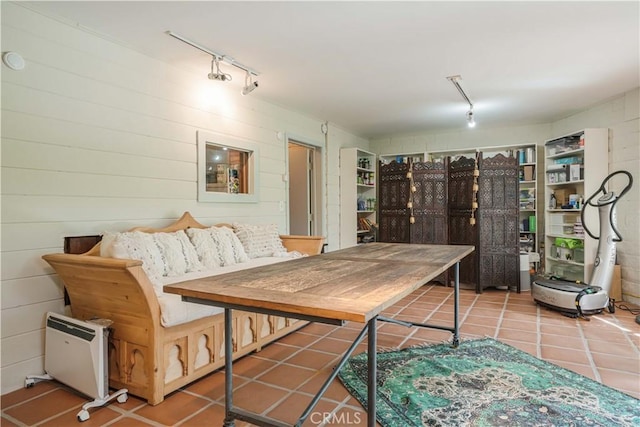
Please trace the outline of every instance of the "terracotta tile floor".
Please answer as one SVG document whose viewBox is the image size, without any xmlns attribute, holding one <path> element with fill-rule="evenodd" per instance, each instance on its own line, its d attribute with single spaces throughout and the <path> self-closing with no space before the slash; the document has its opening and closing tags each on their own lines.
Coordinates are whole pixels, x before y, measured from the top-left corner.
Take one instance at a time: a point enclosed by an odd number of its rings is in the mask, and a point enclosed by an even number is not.
<svg viewBox="0 0 640 427">
<path fill-rule="evenodd" d="M 491 289 L 479 295 L 464 289 L 461 293 L 461 331 L 462 339 L 489 336 L 629 394 L 640 399 L 640 327 L 631 313 L 618 309 L 615 314 L 593 316 L 591 321 L 572 319 L 536 306 L 527 291 L 519 294 Z M 256 412 L 292 424 L 329 374 L 339 357 L 362 327 L 360 324 L 350 323 L 341 328 L 319 324 L 311 324 L 254 354 L 237 361 L 234 367 L 235 405 Z M 221 426 L 224 415 L 224 375 L 220 370 L 170 395 L 159 405 L 153 407 L 131 395 L 125 404 L 113 402 L 104 407 L 90 409 L 90 419 L 81 425 L 88 426 Z M 28 389 L 21 389 L 1 397 L 2 426 L 56 426 L 79 425 L 76 416 L 85 399 L 59 383 L 43 381 Z M 427 285 L 385 311 L 384 315 L 447 325 L 453 311 L 453 297 L 451 288 Z M 305 425 L 366 425 L 366 415 L 358 402 L 335 379 Z M 409 329 L 393 324 L 379 323 L 379 347 L 404 347 L 428 343 L 439 343 L 450 339 L 449 332 L 414 328 Z M 366 351 L 366 345 L 361 343 L 356 352 Z M 238 427 L 247 423 L 237 422 Z"/>
</svg>

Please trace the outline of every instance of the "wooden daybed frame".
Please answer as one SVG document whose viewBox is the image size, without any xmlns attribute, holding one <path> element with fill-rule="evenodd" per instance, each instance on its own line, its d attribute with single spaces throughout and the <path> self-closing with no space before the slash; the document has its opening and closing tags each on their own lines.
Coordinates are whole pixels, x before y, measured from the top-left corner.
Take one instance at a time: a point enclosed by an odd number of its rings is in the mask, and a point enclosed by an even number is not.
<svg viewBox="0 0 640 427">
<path fill-rule="evenodd" d="M 69 295 L 73 317 L 84 320 L 95 318 L 109 319 L 113 322 L 109 346 L 109 385 L 115 389 L 127 388 L 129 393 L 147 400 L 152 406 L 162 402 L 166 395 L 207 374 L 224 366 L 223 336 L 224 326 L 223 313 L 170 327 L 161 326 L 160 307 L 153 286 L 142 268 L 142 261 L 101 257 L 99 243 L 89 251 L 81 255 L 65 254 L 51 254 L 42 256 L 54 269 L 61 279 Z M 233 310 L 234 320 L 233 359 L 261 349 L 265 345 L 303 326 L 307 322 Z M 290 251 L 295 250 L 310 255 L 321 253 L 323 238 L 316 236 L 281 236 L 284 246 Z M 186 212 L 179 220 L 164 228 L 139 227 L 132 229 L 149 233 L 160 232 L 171 232 L 191 228 L 207 228 Z M 175 373 L 176 353 L 181 375 L 165 382 L 165 375 L 171 362 Z M 200 366 L 195 369 L 197 357 Z"/>
</svg>

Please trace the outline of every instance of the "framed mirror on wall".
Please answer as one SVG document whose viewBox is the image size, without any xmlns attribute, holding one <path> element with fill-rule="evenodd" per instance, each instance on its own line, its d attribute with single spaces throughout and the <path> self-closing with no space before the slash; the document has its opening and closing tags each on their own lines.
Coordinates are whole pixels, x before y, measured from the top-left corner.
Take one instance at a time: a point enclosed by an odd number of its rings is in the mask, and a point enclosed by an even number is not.
<svg viewBox="0 0 640 427">
<path fill-rule="evenodd" d="M 197 136 L 198 160 L 198 202 L 245 202 L 254 203 L 258 202 L 258 184 L 257 179 L 259 172 L 259 157 L 257 145 L 249 141 L 206 132 L 198 131 Z"/>
</svg>

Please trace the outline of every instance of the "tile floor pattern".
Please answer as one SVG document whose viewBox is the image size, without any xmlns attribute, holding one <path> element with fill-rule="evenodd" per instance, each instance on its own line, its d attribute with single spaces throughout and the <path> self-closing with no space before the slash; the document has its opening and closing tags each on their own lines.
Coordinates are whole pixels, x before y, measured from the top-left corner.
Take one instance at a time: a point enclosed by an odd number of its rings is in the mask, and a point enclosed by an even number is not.
<svg viewBox="0 0 640 427">
<path fill-rule="evenodd" d="M 619 309 L 613 314 L 594 316 L 591 321 L 572 319 L 534 305 L 529 292 L 518 293 L 488 289 L 479 295 L 470 290 L 462 290 L 460 299 L 461 333 L 463 339 L 488 336 L 634 396 L 640 399 L 640 327 L 631 313 Z M 234 399 L 237 406 L 289 423 L 293 423 L 329 374 L 341 354 L 363 326 L 354 322 L 338 328 L 314 322 L 257 352 L 234 363 Z M 104 407 L 90 409 L 90 418 L 82 426 L 222 426 L 224 414 L 224 372 L 218 371 L 168 396 L 163 403 L 154 407 L 131 395 L 123 405 L 113 402 Z M 2 426 L 80 426 L 75 417 L 86 399 L 57 382 L 38 382 L 33 388 L 18 390 L 1 397 Z M 453 311 L 453 294 L 451 288 L 427 285 L 386 310 L 384 315 L 416 321 L 450 325 Z M 366 425 L 366 415 L 361 406 L 336 379 L 304 425 L 343 426 Z M 392 348 L 442 342 L 451 339 L 448 332 L 379 323 L 378 343 L 381 348 Z M 355 353 L 367 350 L 364 342 Z M 249 425 L 242 422 L 235 422 L 238 427 Z"/>
</svg>

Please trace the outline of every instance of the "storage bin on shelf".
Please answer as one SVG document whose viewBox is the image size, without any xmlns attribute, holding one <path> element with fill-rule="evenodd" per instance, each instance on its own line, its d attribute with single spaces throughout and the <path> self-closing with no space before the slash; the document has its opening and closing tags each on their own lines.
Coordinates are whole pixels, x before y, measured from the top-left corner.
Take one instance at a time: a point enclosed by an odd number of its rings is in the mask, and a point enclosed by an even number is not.
<svg viewBox="0 0 640 427">
<path fill-rule="evenodd" d="M 579 239 L 570 238 L 556 237 L 555 240 L 555 245 L 559 247 L 572 249 L 579 248 L 583 248 L 584 244 L 583 240 Z"/>
<path fill-rule="evenodd" d="M 577 263 L 584 263 L 584 243 L 581 239 L 565 238 L 556 238 L 553 245 L 551 246 L 550 257 L 557 260 L 574 262 Z"/>
<path fill-rule="evenodd" d="M 572 235 L 576 233 L 576 223 L 579 223 L 579 214 L 576 212 L 569 212 L 565 213 L 560 213 L 550 216 L 549 221 L 549 233 L 553 235 L 563 234 L 564 235 Z"/>
<path fill-rule="evenodd" d="M 583 267 L 578 265 L 566 264 L 554 263 L 551 269 L 553 275 L 567 280 L 576 281 L 583 281 Z"/>
</svg>

